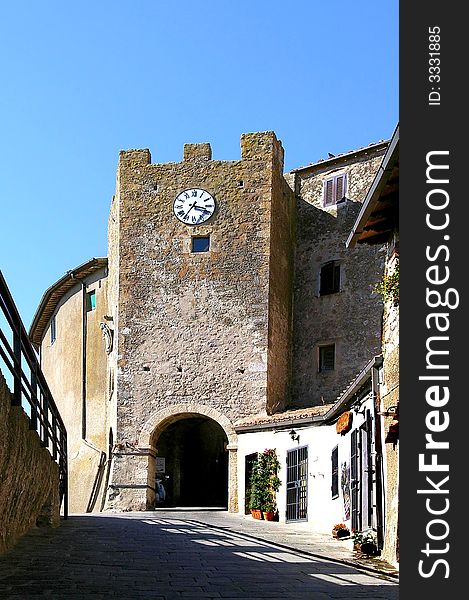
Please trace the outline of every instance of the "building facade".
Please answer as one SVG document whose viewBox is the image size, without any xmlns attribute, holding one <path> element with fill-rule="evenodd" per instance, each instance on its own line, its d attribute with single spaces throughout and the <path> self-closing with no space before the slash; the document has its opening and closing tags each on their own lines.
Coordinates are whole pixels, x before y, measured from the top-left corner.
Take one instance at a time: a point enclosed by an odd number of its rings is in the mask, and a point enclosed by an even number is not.
<svg viewBox="0 0 469 600">
<path fill-rule="evenodd" d="M 385 246 L 365 245 L 347 250 L 345 243 L 388 145 L 385 141 L 283 174 L 283 147 L 272 132 L 242 135 L 240 161 L 212 160 L 210 144 L 186 144 L 182 162 L 153 164 L 148 149 L 120 152 L 115 193 L 110 210 L 108 259 L 93 259 L 68 274 L 45 292 L 29 333 L 41 352 L 43 367 L 75 444 L 71 459 L 71 510 L 144 510 L 163 505 L 227 507 L 231 511 L 246 512 L 250 459 L 266 447 L 276 448 L 284 469 L 277 501 L 281 520 L 303 520 L 330 531 L 329 519 L 319 518 L 320 507 L 327 498 L 330 521 L 352 518 L 353 506 L 347 512 L 341 486 L 332 499 L 331 459 L 350 467 L 350 439 L 355 428 L 371 432 L 374 426 L 371 374 L 381 349 L 382 301 L 372 290 L 384 273 Z M 307 493 L 292 495 L 291 464 L 305 473 Z M 337 433 L 337 420 L 344 411 L 355 413 L 352 430 Z M 368 483 L 379 494 L 379 481 Z"/>
<path fill-rule="evenodd" d="M 361 245 L 380 245 L 385 243 L 386 253 L 385 271 L 380 287 L 384 302 L 384 309 L 381 341 L 383 362 L 383 373 L 380 381 L 378 403 L 384 447 L 384 481 L 386 488 L 386 523 L 382 555 L 385 560 L 397 566 L 399 562 L 399 216 L 399 125 L 393 135 L 379 170 L 368 192 L 356 221 L 347 241 L 347 247 L 352 248 Z"/>
</svg>

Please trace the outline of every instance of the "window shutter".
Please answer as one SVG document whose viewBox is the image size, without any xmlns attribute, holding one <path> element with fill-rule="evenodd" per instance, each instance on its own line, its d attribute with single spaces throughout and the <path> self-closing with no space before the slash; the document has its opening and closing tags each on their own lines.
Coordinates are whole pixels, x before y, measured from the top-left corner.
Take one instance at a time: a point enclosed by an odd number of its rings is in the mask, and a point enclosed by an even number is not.
<svg viewBox="0 0 469 600">
<path fill-rule="evenodd" d="M 333 289 L 334 292 L 339 292 L 340 290 L 340 264 L 335 264 L 334 267 Z"/>
<path fill-rule="evenodd" d="M 345 175 L 342 175 L 336 178 L 336 188 L 335 201 L 337 202 L 341 201 L 344 196 L 344 193 Z"/>
<path fill-rule="evenodd" d="M 333 275 L 333 262 L 325 265 L 321 268 L 320 277 L 320 295 L 325 295 L 331 293 L 332 289 Z"/>
<path fill-rule="evenodd" d="M 335 204 L 343 199 L 346 193 L 346 173 L 333 177 L 332 177 L 324 182 L 324 193 L 323 202 L 324 206 L 330 206 Z"/>
<path fill-rule="evenodd" d="M 332 483 L 331 488 L 332 498 L 336 498 L 339 494 L 339 489 L 338 466 L 338 448 L 337 446 L 332 450 L 331 459 L 332 479 Z"/>
<path fill-rule="evenodd" d="M 333 179 L 330 179 L 325 182 L 324 201 L 324 206 L 328 206 L 334 203 L 333 191 L 334 183 Z"/>
</svg>

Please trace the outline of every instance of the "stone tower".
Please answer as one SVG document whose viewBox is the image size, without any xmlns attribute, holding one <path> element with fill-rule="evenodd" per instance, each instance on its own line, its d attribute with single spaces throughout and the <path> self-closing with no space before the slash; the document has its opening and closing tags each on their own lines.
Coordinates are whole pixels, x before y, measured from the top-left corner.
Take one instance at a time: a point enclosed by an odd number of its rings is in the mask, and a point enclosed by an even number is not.
<svg viewBox="0 0 469 600">
<path fill-rule="evenodd" d="M 116 189 L 109 220 L 109 262 L 108 293 L 110 318 L 114 329 L 114 343 L 110 358 L 111 398 L 110 403 L 111 427 L 115 450 L 107 509 L 143 510 L 154 506 L 157 464 L 174 499 L 183 504 L 197 502 L 190 490 L 210 488 L 204 498 L 205 505 L 227 503 L 230 510 L 237 510 L 236 441 L 234 422 L 253 414 L 271 414 L 284 409 L 289 399 L 295 199 L 283 176 L 283 148 L 273 132 L 242 135 L 240 161 L 212 161 L 210 144 L 186 144 L 183 162 L 152 165 L 149 150 L 132 150 L 120 152 Z M 212 196 L 213 205 L 201 201 Z"/>
</svg>

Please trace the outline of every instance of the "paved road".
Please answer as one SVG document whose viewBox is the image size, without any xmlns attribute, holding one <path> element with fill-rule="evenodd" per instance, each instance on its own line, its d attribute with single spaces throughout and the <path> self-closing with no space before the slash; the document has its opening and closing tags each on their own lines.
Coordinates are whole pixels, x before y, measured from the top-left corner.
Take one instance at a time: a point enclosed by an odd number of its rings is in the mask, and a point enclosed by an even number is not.
<svg viewBox="0 0 469 600">
<path fill-rule="evenodd" d="M 22 539 L 12 551 L 0 557 L 0 597 L 4 600 L 46 598 L 57 600 L 117 599 L 124 600 L 222 599 L 226 600 L 287 599 L 303 600 L 356 599 L 398 599 L 398 585 L 388 577 L 358 569 L 354 566 L 313 556 L 238 532 L 225 530 L 203 522 L 203 512 L 195 522 L 193 513 L 175 513 L 153 512 L 72 516 L 56 530 L 36 529 Z"/>
</svg>

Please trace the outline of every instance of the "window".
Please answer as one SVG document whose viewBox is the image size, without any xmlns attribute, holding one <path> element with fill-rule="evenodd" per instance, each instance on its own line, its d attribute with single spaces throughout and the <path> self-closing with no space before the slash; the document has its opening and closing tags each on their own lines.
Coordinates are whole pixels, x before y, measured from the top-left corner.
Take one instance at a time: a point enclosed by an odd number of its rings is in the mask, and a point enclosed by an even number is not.
<svg viewBox="0 0 469 600">
<path fill-rule="evenodd" d="M 86 301 L 86 309 L 87 311 L 91 311 L 96 309 L 96 294 L 95 290 L 93 290 L 88 293 L 87 292 Z"/>
<path fill-rule="evenodd" d="M 324 181 L 323 196 L 323 207 L 332 206 L 343 199 L 346 193 L 347 180 L 347 176 L 345 173 L 340 175 L 335 176 Z"/>
<path fill-rule="evenodd" d="M 192 252 L 197 253 L 204 252 L 208 252 L 210 248 L 210 236 L 193 236 L 192 239 Z"/>
<path fill-rule="evenodd" d="M 332 478 L 331 489 L 332 499 L 338 498 L 339 494 L 339 484 L 338 461 L 338 445 L 332 450 L 331 459 L 331 472 Z"/>
<path fill-rule="evenodd" d="M 330 261 L 321 267 L 320 276 L 320 295 L 326 295 L 338 292 L 340 291 L 340 277 L 341 273 L 340 268 L 340 264 L 335 261 Z"/>
<path fill-rule="evenodd" d="M 56 338 L 56 317 L 55 314 L 52 318 L 50 328 L 50 341 L 52 345 L 55 342 Z"/>
<path fill-rule="evenodd" d="M 329 344 L 331 345 L 319 346 L 319 372 L 323 372 L 330 371 L 334 370 L 335 366 L 335 344 Z"/>
</svg>

